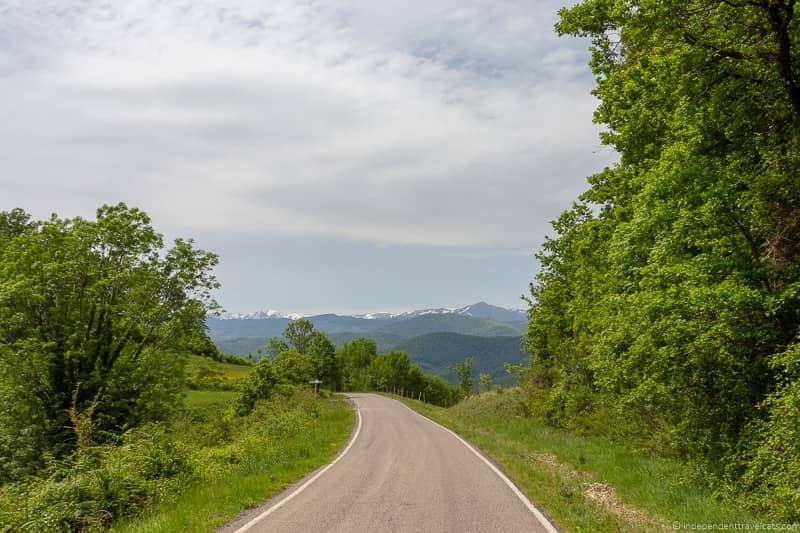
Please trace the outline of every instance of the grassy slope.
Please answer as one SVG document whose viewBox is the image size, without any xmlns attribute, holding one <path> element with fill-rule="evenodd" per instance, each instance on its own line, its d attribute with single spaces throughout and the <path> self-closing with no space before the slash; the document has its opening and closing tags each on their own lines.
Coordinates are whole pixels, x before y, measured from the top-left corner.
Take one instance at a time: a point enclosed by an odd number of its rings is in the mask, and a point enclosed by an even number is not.
<svg viewBox="0 0 800 533">
<path fill-rule="evenodd" d="M 670 529 L 673 521 L 688 523 L 746 523 L 769 522 L 765 517 L 756 517 L 732 504 L 716 500 L 708 489 L 692 482 L 685 466 L 675 461 L 637 453 L 605 438 L 581 436 L 546 426 L 534 418 L 517 416 L 516 407 L 522 398 L 518 390 L 512 389 L 501 394 L 491 393 L 474 397 L 449 409 L 439 408 L 411 400 L 402 399 L 407 405 L 457 432 L 477 445 L 498 463 L 533 501 L 565 531 L 644 531 Z M 613 487 L 615 497 L 591 499 L 585 494 L 594 482 Z"/>
<path fill-rule="evenodd" d="M 175 498 L 165 500 L 149 513 L 135 520 L 119 524 L 113 529 L 126 532 L 172 532 L 176 531 L 203 532 L 211 531 L 239 515 L 243 510 L 257 505 L 314 469 L 329 462 L 346 442 L 355 418 L 353 410 L 345 400 L 337 397 L 327 400 L 317 401 L 318 411 L 312 423 L 303 423 L 293 430 L 287 431 L 281 427 L 291 423 L 291 408 L 274 416 L 276 408 L 271 405 L 264 409 L 263 428 L 254 427 L 238 437 L 234 444 L 201 451 L 216 459 L 221 455 L 230 456 L 233 463 L 218 469 L 201 480 L 194 480 Z M 188 404 L 219 410 L 221 415 L 232 397 L 230 391 L 190 391 Z M 187 423 L 185 438 L 190 442 L 192 425 Z M 278 428 L 281 434 L 269 437 L 272 428 Z"/>
<path fill-rule="evenodd" d="M 236 381 L 246 377 L 252 372 L 253 367 L 249 365 L 238 365 L 216 361 L 209 358 L 195 355 L 190 355 L 187 362 L 186 371 L 189 377 L 206 374 L 213 374 L 226 381 Z"/>
</svg>

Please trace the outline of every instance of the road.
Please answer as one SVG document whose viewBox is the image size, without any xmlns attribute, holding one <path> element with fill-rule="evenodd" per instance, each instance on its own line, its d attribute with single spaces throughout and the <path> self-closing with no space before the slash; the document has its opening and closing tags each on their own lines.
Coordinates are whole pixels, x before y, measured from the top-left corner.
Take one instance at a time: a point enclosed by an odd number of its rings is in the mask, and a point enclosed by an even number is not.
<svg viewBox="0 0 800 533">
<path fill-rule="evenodd" d="M 225 532 L 259 532 L 304 533 L 313 531 L 350 533 L 371 532 L 551 532 L 555 531 L 521 493 L 485 460 L 452 433 L 411 410 L 399 402 L 379 395 L 355 394 L 350 397 L 360 411 L 360 424 L 354 438 L 333 464 L 270 500 L 260 508 L 252 510 L 221 530 Z"/>
</svg>

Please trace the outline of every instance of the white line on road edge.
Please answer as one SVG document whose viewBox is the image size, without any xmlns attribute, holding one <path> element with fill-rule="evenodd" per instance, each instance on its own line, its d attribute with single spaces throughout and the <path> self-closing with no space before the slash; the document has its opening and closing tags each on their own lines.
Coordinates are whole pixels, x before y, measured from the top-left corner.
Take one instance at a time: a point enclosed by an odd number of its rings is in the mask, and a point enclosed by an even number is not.
<svg viewBox="0 0 800 533">
<path fill-rule="evenodd" d="M 243 533 L 274 512 L 298 495 L 331 468 L 348 453 L 358 438 L 362 425 L 362 417 L 360 412 L 360 408 L 356 405 L 358 421 L 357 427 L 354 435 L 349 443 L 339 456 L 290 494 L 246 524 L 233 533 Z"/>
<path fill-rule="evenodd" d="M 412 412 L 446 431 L 456 438 L 467 448 L 487 465 L 514 493 L 536 518 L 548 533 L 559 533 L 558 531 L 549 520 L 522 492 L 509 478 L 490 461 L 470 444 L 460 436 L 453 431 L 409 407 L 405 403 L 394 400 L 404 406 Z"/>
</svg>

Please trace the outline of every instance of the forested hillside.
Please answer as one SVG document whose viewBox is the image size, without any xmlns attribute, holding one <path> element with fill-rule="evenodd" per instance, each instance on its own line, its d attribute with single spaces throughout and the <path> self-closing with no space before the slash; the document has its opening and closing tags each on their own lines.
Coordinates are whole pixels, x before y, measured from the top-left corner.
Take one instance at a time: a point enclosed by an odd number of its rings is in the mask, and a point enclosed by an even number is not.
<svg viewBox="0 0 800 533">
<path fill-rule="evenodd" d="M 558 32 L 591 38 L 592 67 L 597 79 L 597 122 L 607 127 L 601 140 L 619 152 L 620 163 L 590 178 L 590 188 L 553 224 L 554 232 L 539 255 L 542 267 L 533 287 L 527 343 L 532 354 L 529 388 L 553 424 L 616 432 L 676 453 L 700 465 L 711 480 L 764 509 L 791 520 L 800 517 L 800 349 L 800 79 L 800 26 L 795 1 L 663 1 L 587 0 L 561 12 Z"/>
<path fill-rule="evenodd" d="M 523 322 L 501 322 L 484 318 L 454 314 L 432 314 L 407 318 L 371 320 L 333 315 L 322 315 L 306 318 L 317 330 L 325 333 L 339 348 L 347 342 L 366 337 L 375 341 L 377 352 L 401 351 L 426 371 L 442 377 L 452 383 L 458 381 L 449 367 L 468 356 L 475 357 L 475 372 L 486 372 L 498 383 L 511 384 L 515 379 L 503 369 L 506 363 L 517 364 L 529 357 L 522 350 L 521 336 L 526 328 Z M 208 322 L 211 336 L 221 351 L 245 357 L 251 355 L 258 359 L 267 351 L 267 337 L 278 336 L 293 321 L 278 318 L 262 319 L 221 319 L 209 318 Z M 516 318 L 510 311 L 505 314 L 495 308 L 489 310 L 500 317 Z M 249 336 L 235 336 L 246 332 Z"/>
<path fill-rule="evenodd" d="M 458 378 L 450 368 L 468 356 L 474 359 L 474 371 L 476 376 L 482 373 L 488 374 L 494 382 L 508 385 L 514 383 L 514 377 L 506 371 L 506 364 L 518 365 L 526 363 L 530 356 L 522 350 L 521 337 L 500 336 L 484 337 L 444 332 L 423 335 L 401 342 L 395 348 L 409 354 L 409 357 L 425 371 L 441 376 L 451 383 L 457 382 Z"/>
</svg>

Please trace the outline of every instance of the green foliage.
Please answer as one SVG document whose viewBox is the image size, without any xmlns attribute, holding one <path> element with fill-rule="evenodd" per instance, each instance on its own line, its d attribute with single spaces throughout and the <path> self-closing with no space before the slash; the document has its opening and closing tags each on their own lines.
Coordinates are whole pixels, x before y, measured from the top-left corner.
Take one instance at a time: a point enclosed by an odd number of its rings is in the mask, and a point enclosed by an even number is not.
<svg viewBox="0 0 800 533">
<path fill-rule="evenodd" d="M 185 372 L 187 377 L 186 386 L 191 390 L 237 390 L 240 384 L 253 370 L 253 363 L 247 360 L 235 357 L 235 362 L 228 362 L 226 356 L 219 361 L 196 355 L 189 355 L 187 361 Z"/>
<path fill-rule="evenodd" d="M 481 387 L 484 392 L 488 392 L 492 390 L 493 384 L 491 375 L 487 373 L 481 372 L 479 376 Z"/>
<path fill-rule="evenodd" d="M 366 391 L 399 392 L 420 398 L 437 405 L 452 405 L 458 401 L 460 392 L 439 377 L 427 374 L 410 361 L 406 353 L 394 350 L 382 355 L 378 355 L 375 340 L 360 338 L 345 343 L 340 351 L 339 359 L 343 376 L 343 385 L 346 390 Z"/>
<path fill-rule="evenodd" d="M 289 323 L 284 333 L 284 337 L 288 342 L 289 346 L 295 351 L 301 354 L 305 355 L 309 348 L 314 337 L 314 326 L 309 320 L 301 319 Z"/>
<path fill-rule="evenodd" d="M 278 354 L 274 362 L 274 366 L 276 374 L 281 381 L 292 384 L 306 384 L 314 378 L 313 365 L 311 359 L 305 355 L 293 350 L 289 350 Z"/>
<path fill-rule="evenodd" d="M 368 390 L 370 387 L 370 378 L 369 369 L 373 360 L 378 357 L 377 350 L 377 346 L 374 340 L 361 337 L 344 343 L 340 351 L 340 359 L 344 376 L 344 386 L 346 390 Z"/>
<path fill-rule="evenodd" d="M 289 351 L 290 347 L 281 337 L 268 337 L 267 341 L 266 356 L 272 359 L 276 358 L 281 352 Z"/>
<path fill-rule="evenodd" d="M 18 207 L 9 212 L 0 212 L 0 249 L 5 242 L 30 230 L 35 228 L 36 224 L 31 220 L 31 216 L 23 210 Z"/>
<path fill-rule="evenodd" d="M 797 374 L 788 377 L 774 364 L 795 340 L 800 324 L 800 179 L 800 88 L 797 81 L 800 58 L 790 44 L 800 40 L 800 26 L 793 1 L 769 0 L 763 2 L 586 0 L 560 12 L 559 32 L 592 38 L 592 69 L 597 77 L 596 96 L 601 100 L 595 119 L 607 127 L 601 139 L 620 153 L 620 163 L 590 178 L 591 188 L 553 224 L 556 236 L 546 241 L 539 255 L 541 270 L 532 289 L 528 343 L 532 356 L 527 379 L 530 392 L 545 400 L 543 412 L 554 425 L 604 431 L 591 425 L 598 417 L 615 421 L 604 430 L 651 435 L 653 443 L 703 463 L 706 471 L 733 487 L 747 485 L 764 506 L 783 512 L 797 506 L 797 471 L 789 438 L 797 433 L 800 418 L 781 416 L 795 406 Z"/>
<path fill-rule="evenodd" d="M 505 373 L 504 364 L 526 364 L 531 356 L 522 350 L 522 338 L 518 336 L 489 336 L 485 337 L 446 332 L 440 332 L 419 336 L 400 343 L 396 348 L 409 354 L 411 359 L 427 372 L 441 376 L 452 382 L 458 378 L 448 369 L 455 363 L 463 359 L 465 354 L 470 354 L 474 359 L 474 371 L 487 373 L 497 382 L 508 384 L 514 383 L 514 376 Z"/>
<path fill-rule="evenodd" d="M 800 521 L 800 438 L 800 425 L 797 420 L 800 415 L 800 353 L 800 344 L 795 344 L 773 361 L 773 365 L 784 372 L 784 385 L 766 399 L 763 406 L 767 414 L 764 420 L 757 421 L 754 425 L 752 433 L 748 436 L 752 445 L 746 451 L 747 470 L 743 478 L 747 490 L 752 492 L 754 498 L 761 506 L 785 521 Z"/>
<path fill-rule="evenodd" d="M 329 338 L 323 333 L 318 331 L 313 333 L 311 341 L 308 348 L 308 354 L 312 362 L 314 378 L 323 381 L 323 386 L 333 391 L 339 390 L 342 385 L 342 378 L 341 363 L 336 353 L 336 348 Z"/>
<path fill-rule="evenodd" d="M 75 435 L 68 416 L 70 407 L 83 414 L 93 404 L 94 439 L 106 440 L 136 425 L 163 418 L 175 407 L 182 384 L 183 356 L 178 354 L 199 337 L 204 337 L 205 312 L 216 307 L 209 292 L 218 285 L 210 272 L 217 262 L 216 255 L 194 249 L 191 241 L 176 240 L 173 246 L 165 250 L 161 236 L 154 231 L 146 214 L 121 204 L 99 208 L 96 220 L 51 218 L 33 225 L 20 211 L 3 215 L 3 234 L 7 236 L 0 259 L 0 367 L 0 398 L 7 414 L 0 416 L 0 481 L 30 470 L 40 463 L 44 451 L 62 456 L 75 448 Z"/>
<path fill-rule="evenodd" d="M 176 485 L 193 473 L 186 454 L 167 434 L 163 426 L 148 425 L 126 433 L 120 445 L 88 448 L 65 460 L 51 460 L 40 478 L 29 479 L 26 483 L 9 484 L 0 488 L 0 523 L 3 531 L 85 531 L 102 530 L 121 517 L 135 515 L 159 499 L 165 491 L 175 490 Z"/>
<path fill-rule="evenodd" d="M 169 423 L 148 424 L 126 432 L 116 444 L 89 447 L 63 459 L 50 459 L 40 476 L 0 487 L 0 531 L 99 531 L 111 526 L 135 529 L 141 520 L 145 530 L 181 531 L 208 527 L 209 516 L 218 525 L 251 502 L 259 500 L 325 462 L 344 440 L 352 423 L 352 412 L 345 402 L 333 400 L 323 401 L 315 398 L 307 391 L 290 387 L 274 393 L 269 401 L 258 401 L 249 416 L 236 416 L 224 402 L 178 411 Z M 215 487 L 213 494 L 232 489 L 236 494 L 222 502 L 219 498 L 198 498 L 208 487 Z M 173 523 L 163 527 L 153 525 L 153 519 L 174 513 L 178 515 Z M 258 483 L 244 483 L 252 476 L 258 476 Z"/>
<path fill-rule="evenodd" d="M 614 440 L 598 435 L 581 435 L 545 424 L 541 418 L 525 413 L 525 405 L 529 404 L 525 391 L 518 388 L 509 388 L 501 394 L 495 393 L 475 395 L 450 408 L 445 409 L 405 399 L 407 405 L 451 429 L 478 446 L 500 466 L 528 496 L 544 508 L 560 530 L 582 532 L 648 532 L 673 530 L 673 522 L 705 524 L 739 523 L 748 524 L 778 522 L 772 517 L 749 512 L 737 501 L 726 498 L 713 487 L 695 477 L 685 463 L 674 458 L 659 457 L 638 449 L 635 442 Z M 589 496 L 588 485 L 600 483 L 609 489 L 608 498 L 601 502 Z"/>
<path fill-rule="evenodd" d="M 264 400 L 270 398 L 276 386 L 282 377 L 285 379 L 285 375 L 282 374 L 276 369 L 277 365 L 273 365 L 269 359 L 262 359 L 255 367 L 254 372 L 252 372 L 244 383 L 239 397 L 236 404 L 236 410 L 238 414 L 245 415 L 251 412 L 257 400 Z M 295 352 L 283 352 L 287 355 Z"/>
<path fill-rule="evenodd" d="M 472 394 L 474 386 L 474 380 L 472 375 L 472 371 L 474 363 L 474 357 L 468 357 L 450 367 L 451 371 L 458 377 L 460 387 L 464 397 L 468 397 Z"/>
</svg>

